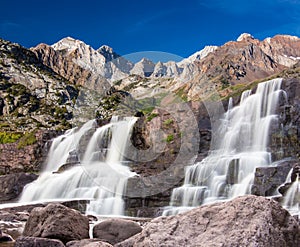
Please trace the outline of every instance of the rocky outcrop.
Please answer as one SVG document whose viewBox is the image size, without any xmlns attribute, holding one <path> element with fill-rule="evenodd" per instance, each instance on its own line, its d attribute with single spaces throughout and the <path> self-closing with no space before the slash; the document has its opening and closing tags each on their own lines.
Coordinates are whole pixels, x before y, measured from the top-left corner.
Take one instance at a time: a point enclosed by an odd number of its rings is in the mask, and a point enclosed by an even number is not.
<svg viewBox="0 0 300 247">
<path fill-rule="evenodd" d="M 42 167 L 42 165 L 46 159 L 49 146 L 47 142 L 62 132 L 60 131 L 53 131 L 41 130 L 34 132 L 30 132 L 24 135 L 20 139 L 13 143 L 0 144 L 1 153 L 0 160 L 0 174 L 6 174 L 24 172 L 38 172 Z"/>
<path fill-rule="evenodd" d="M 160 217 L 153 220 L 145 226 L 142 232 L 123 242 L 116 245 L 118 247 L 159 246 L 163 243 L 166 246 L 240 246 L 262 246 L 266 247 L 279 246 L 298 246 L 300 242 L 300 234 L 299 225 L 295 219 L 275 201 L 263 197 L 251 196 L 243 196 L 228 202 L 214 204 L 200 207 L 179 215 L 167 217 Z"/>
<path fill-rule="evenodd" d="M 0 116 L 1 130 L 14 131 L 21 131 L 32 130 L 36 128 L 41 128 L 56 129 L 59 125 L 61 129 L 69 127 L 67 123 L 71 116 L 71 111 L 72 105 L 78 94 L 78 90 L 64 78 L 56 73 L 51 69 L 39 61 L 35 54 L 31 51 L 11 42 L 0 39 Z"/>
<path fill-rule="evenodd" d="M 102 67 L 105 65 L 105 58 L 100 54 L 89 46 L 82 42 L 71 39 L 70 38 L 70 42 L 75 44 L 67 45 L 68 38 L 67 38 L 52 46 L 45 44 L 41 44 L 31 50 L 36 54 L 40 61 L 51 68 L 57 73 L 67 79 L 74 84 L 84 86 L 90 89 L 99 91 L 103 95 L 105 91 L 109 89 L 110 85 L 103 75 L 103 73 L 99 73 L 97 66 Z M 83 57 L 85 59 L 79 59 Z"/>
<path fill-rule="evenodd" d="M 0 243 L 11 242 L 15 241 L 14 240 L 9 234 L 3 233 L 1 229 L 0 230 Z"/>
<path fill-rule="evenodd" d="M 93 227 L 93 237 L 96 238 L 100 239 L 113 245 L 117 243 L 121 242 L 142 231 L 142 230 L 141 226 L 137 223 L 133 221 L 121 219 L 110 219 L 104 221 L 97 224 Z"/>
<path fill-rule="evenodd" d="M 17 247 L 50 247 L 48 246 L 55 247 L 63 247 L 65 246 L 60 240 L 43 238 L 35 237 L 19 237 L 16 241 L 14 246 Z"/>
<path fill-rule="evenodd" d="M 71 209 L 59 204 L 49 204 L 43 208 L 37 207 L 32 210 L 28 219 L 25 226 L 23 234 L 24 236 L 57 239 L 61 240 L 64 243 L 74 240 L 79 240 L 89 238 L 89 221 L 87 217 L 79 213 L 78 211 Z"/>
<path fill-rule="evenodd" d="M 264 167 L 258 167 L 255 171 L 253 184 L 251 187 L 251 193 L 255 195 L 264 196 L 272 196 L 278 194 L 278 188 L 285 183 L 287 176 L 294 164 L 294 163 L 290 161 L 291 162 L 283 162 L 276 166 Z"/>
<path fill-rule="evenodd" d="M 0 177 L 0 201 L 1 203 L 15 199 L 20 195 L 25 185 L 37 179 L 38 175 L 34 174 L 24 173 L 14 173 L 16 174 L 12 174 L 1 176 Z"/>
<path fill-rule="evenodd" d="M 131 216 L 146 217 L 151 217 L 160 215 L 163 207 L 168 205 L 173 187 L 182 183 L 184 176 L 184 167 L 194 161 L 203 159 L 209 151 L 211 138 L 211 125 L 208 113 L 204 104 L 194 102 L 189 104 L 185 103 L 172 105 L 172 110 L 155 109 L 150 113 L 140 118 L 136 123 L 133 129 L 131 140 L 135 149 L 126 156 L 132 158 L 128 166 L 140 176 L 134 177 L 128 179 L 125 195 L 125 202 L 126 214 Z M 184 123 L 179 119 L 185 119 Z"/>
</svg>

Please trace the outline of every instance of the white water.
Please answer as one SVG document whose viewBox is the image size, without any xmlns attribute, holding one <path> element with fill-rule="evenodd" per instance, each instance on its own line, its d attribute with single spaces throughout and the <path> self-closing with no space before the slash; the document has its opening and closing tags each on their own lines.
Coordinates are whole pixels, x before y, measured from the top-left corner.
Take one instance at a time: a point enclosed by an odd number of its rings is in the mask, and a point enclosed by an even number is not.
<svg viewBox="0 0 300 247">
<path fill-rule="evenodd" d="M 292 215 L 298 215 L 300 218 L 300 185 L 299 174 L 297 174 L 297 176 L 295 180 L 291 185 L 284 196 L 282 204 L 282 206 L 288 210 Z M 287 177 L 287 181 L 285 182 L 291 182 L 291 178 L 292 168 L 291 170 L 288 176 Z"/>
<path fill-rule="evenodd" d="M 222 124 L 216 134 L 218 140 L 216 140 L 217 146 L 212 148 L 210 155 L 201 161 L 186 168 L 184 184 L 180 187 L 174 189 L 171 198 L 170 207 L 166 208 L 163 214 L 165 215 L 176 214 L 196 206 L 217 201 L 227 200 L 241 195 L 250 194 L 256 166 L 257 167 L 267 166 L 271 164 L 271 154 L 268 152 L 267 147 L 269 136 L 269 130 L 272 123 L 277 120 L 276 109 L 280 95 L 285 95 L 285 92 L 280 89 L 282 79 L 275 79 L 259 84 L 255 94 L 251 94 L 251 91 L 246 91 L 242 94 L 240 104 L 233 108 L 230 100 L 228 110 L 224 115 L 222 119 Z"/>
<path fill-rule="evenodd" d="M 91 203 L 88 205 L 87 212 L 105 215 L 123 215 L 124 211 L 124 205 L 122 197 L 126 184 L 127 178 L 133 176 L 135 173 L 130 172 L 129 168 L 122 164 L 124 153 L 129 140 L 130 132 L 136 120 L 135 118 L 128 118 L 119 121 L 115 116 L 110 123 L 97 129 L 90 139 L 79 165 L 74 166 L 60 173 L 56 173 L 59 167 L 66 163 L 69 154 L 74 153 L 80 153 L 78 149 L 82 138 L 88 135 L 95 123 L 94 121 L 90 121 L 84 125 L 78 130 L 72 129 L 65 134 L 54 139 L 50 149 L 48 161 L 44 170 L 37 180 L 25 187 L 21 197 L 20 202 L 48 201 L 62 199 L 62 200 L 79 199 L 90 199 Z"/>
</svg>

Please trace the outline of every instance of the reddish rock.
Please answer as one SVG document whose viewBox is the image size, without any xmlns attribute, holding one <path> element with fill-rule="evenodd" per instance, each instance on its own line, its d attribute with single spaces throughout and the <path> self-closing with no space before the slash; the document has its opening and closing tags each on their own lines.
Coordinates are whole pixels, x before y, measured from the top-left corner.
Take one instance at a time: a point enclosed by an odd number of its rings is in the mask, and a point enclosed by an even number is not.
<svg viewBox="0 0 300 247">
<path fill-rule="evenodd" d="M 65 246 L 60 240 L 43 238 L 33 237 L 21 237 L 17 239 L 15 243 L 15 247 L 63 247 Z"/>
<path fill-rule="evenodd" d="M 31 212 L 25 227 L 23 234 L 25 236 L 48 238 L 58 239 L 65 243 L 73 240 L 77 240 L 89 238 L 89 222 L 88 218 L 77 211 L 73 209 L 68 208 L 60 204 L 54 204 L 52 203 L 43 208 L 39 207 L 33 209 Z"/>
<path fill-rule="evenodd" d="M 18 142 L 5 144 L 0 144 L 1 155 L 0 156 L 0 174 L 6 174 L 24 172 L 30 171 L 31 172 L 35 172 L 40 171 L 42 165 L 46 159 L 47 151 L 48 146 L 44 144 L 60 133 L 61 132 L 55 131 L 41 130 L 37 132 L 36 131 L 35 135 L 37 142 L 31 145 L 26 146 L 18 149 Z"/>
<path fill-rule="evenodd" d="M 212 246 L 262 246 L 266 247 L 281 246 L 300 246 L 300 230 L 297 222 L 286 210 L 281 207 L 279 203 L 267 198 L 249 195 L 237 198 L 231 201 L 213 204 L 196 208 L 190 211 L 174 216 L 156 218 L 146 225 L 142 232 L 123 242 L 116 245 L 118 247 L 159 246 L 186 246 L 184 247 L 193 246 L 205 247 Z"/>
</svg>

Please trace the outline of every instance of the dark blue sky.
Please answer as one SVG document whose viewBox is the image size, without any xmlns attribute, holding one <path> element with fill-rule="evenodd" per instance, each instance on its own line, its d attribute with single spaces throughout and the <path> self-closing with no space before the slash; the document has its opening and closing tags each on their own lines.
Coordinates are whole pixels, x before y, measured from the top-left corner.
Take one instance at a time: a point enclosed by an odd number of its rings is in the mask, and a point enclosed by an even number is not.
<svg viewBox="0 0 300 247">
<path fill-rule="evenodd" d="M 251 0 L 247 1 L 229 0 L 177 0 L 167 1 L 159 0 L 145 1 L 141 0 L 123 1 L 114 1 L 92 0 L 78 1 L 50 0 L 46 1 L 34 0 L 1 0 L 0 31 L 0 37 L 20 44 L 26 47 L 31 47 L 41 43 L 53 44 L 64 37 L 69 36 L 82 40 L 96 49 L 104 44 L 111 46 L 118 53 L 124 55 L 129 53 L 145 51 L 158 51 L 167 52 L 186 57 L 208 45 L 221 45 L 230 40 L 235 40 L 242 32 L 247 32 L 260 39 L 277 34 L 288 34 L 300 36 L 300 0 Z"/>
</svg>

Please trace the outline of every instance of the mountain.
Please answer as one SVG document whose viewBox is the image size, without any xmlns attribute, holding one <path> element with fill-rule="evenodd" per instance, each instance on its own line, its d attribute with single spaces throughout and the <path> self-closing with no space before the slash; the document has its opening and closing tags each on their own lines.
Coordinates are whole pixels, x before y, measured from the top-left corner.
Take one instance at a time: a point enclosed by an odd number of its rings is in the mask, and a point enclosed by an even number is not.
<svg viewBox="0 0 300 247">
<path fill-rule="evenodd" d="M 80 90 L 88 99 L 85 108 L 80 109 L 77 119 L 81 117 L 93 104 L 96 108 L 100 98 L 117 90 L 129 91 L 135 98 L 163 97 L 166 91 L 174 93 L 186 100 L 200 100 L 218 94 L 222 97 L 226 97 L 237 89 L 254 81 L 273 75 L 298 63 L 300 59 L 300 39 L 294 36 L 284 35 L 278 35 L 261 41 L 244 32 L 236 41 L 230 41 L 221 46 L 208 46 L 177 63 L 173 61 L 154 63 L 146 58 L 134 64 L 116 53 L 111 47 L 104 45 L 96 50 L 83 42 L 69 37 L 63 39 L 52 45 L 42 44 L 29 50 L 11 42 L 1 40 L 0 69 L 1 82 L 0 103 L 0 114 L 3 122 L 2 126 L 13 129 L 18 129 L 22 122 L 26 122 L 26 126 L 43 126 L 47 128 L 56 128 L 61 125 L 70 124 L 74 118 L 74 103 L 79 101 Z M 13 119 L 11 126 L 3 120 L 5 116 Z M 96 93 L 93 97 L 91 91 Z"/>
<path fill-rule="evenodd" d="M 61 129 L 69 128 L 68 120 L 72 119 L 72 107 L 74 99 L 78 96 L 78 89 L 67 80 L 39 61 L 39 60 L 33 52 L 17 44 L 0 39 L 0 122 L 1 130 L 9 130 L 24 131 L 28 129 L 42 128 L 52 129 L 63 128 Z"/>
<path fill-rule="evenodd" d="M 130 74 L 141 75 L 139 76 L 146 77 L 150 77 L 152 74 L 154 70 L 155 64 L 150 60 L 146 58 L 142 58 L 142 60 L 136 63 L 130 72 Z"/>
<path fill-rule="evenodd" d="M 177 78 L 175 78 L 175 82 L 172 86 L 172 90 L 176 92 L 180 89 L 192 100 L 196 100 L 206 95 L 209 95 L 217 91 L 223 90 L 233 85 L 242 84 L 246 84 L 255 80 L 264 78 L 279 72 L 297 63 L 300 56 L 300 38 L 286 35 L 278 35 L 272 38 L 267 38 L 262 41 L 255 39 L 251 34 L 242 34 L 237 41 L 230 41 L 212 51 L 203 58 L 194 62 L 187 73 L 183 73 Z"/>
<path fill-rule="evenodd" d="M 286 35 L 277 35 L 272 38 L 267 38 L 261 41 L 255 38 L 250 34 L 242 33 L 236 41 L 230 41 L 221 46 L 208 46 L 177 63 L 171 61 L 166 63 L 158 62 L 156 65 L 147 59 L 143 59 L 135 65 L 129 74 L 136 74 L 144 78 L 139 81 L 130 81 L 126 78 L 121 79 L 118 83 L 117 88 L 122 89 L 128 89 L 130 84 L 130 91 L 136 95 L 141 91 L 141 95 L 153 95 L 154 91 L 160 93 L 162 89 L 166 89 L 170 92 L 175 93 L 189 100 L 196 100 L 210 97 L 218 93 L 225 97 L 235 86 L 248 84 L 253 81 L 261 79 L 277 73 L 296 64 L 300 58 L 300 40 L 298 37 Z"/>
</svg>

